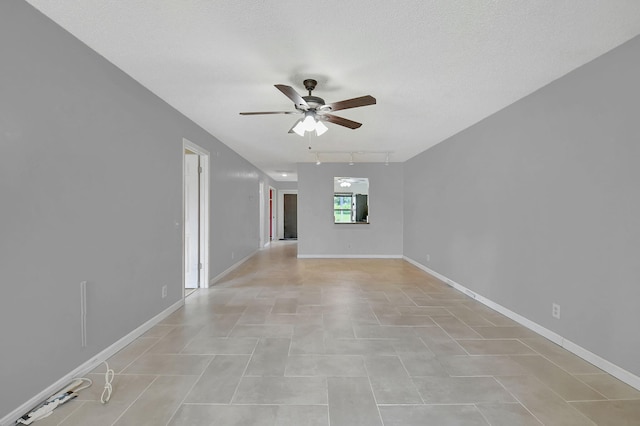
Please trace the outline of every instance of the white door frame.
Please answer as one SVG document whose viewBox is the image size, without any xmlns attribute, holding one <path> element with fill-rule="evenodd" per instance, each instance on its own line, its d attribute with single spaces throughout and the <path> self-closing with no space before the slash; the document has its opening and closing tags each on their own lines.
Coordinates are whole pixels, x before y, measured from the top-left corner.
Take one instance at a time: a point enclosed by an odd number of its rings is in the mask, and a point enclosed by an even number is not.
<svg viewBox="0 0 640 426">
<path fill-rule="evenodd" d="M 202 266 L 199 273 L 200 288 L 208 288 L 209 286 L 209 213 L 209 187 L 210 165 L 210 155 L 208 151 L 188 140 L 183 138 L 182 149 L 182 161 L 183 165 L 182 180 L 182 246 L 182 282 L 183 296 L 184 298 L 185 278 L 185 224 L 186 220 L 185 209 L 185 149 L 197 154 L 200 159 L 200 166 L 202 170 L 200 174 L 200 183 L 199 187 L 200 205 L 199 218 L 200 216 L 199 237 L 199 246 L 200 262 Z"/>
<path fill-rule="evenodd" d="M 201 224 L 200 215 L 200 174 L 201 176 L 200 156 L 194 153 L 189 150 L 185 150 L 184 162 L 185 166 L 185 200 L 184 204 L 185 214 L 184 224 L 185 264 L 185 289 L 199 288 L 201 279 L 200 275 L 201 267 L 200 244 L 200 228 Z"/>
<path fill-rule="evenodd" d="M 278 200 L 278 211 L 277 218 L 278 222 L 277 231 L 277 239 L 284 239 L 284 194 L 298 194 L 298 189 L 295 190 L 280 190 L 277 192 Z"/>
<path fill-rule="evenodd" d="M 264 191 L 265 185 L 264 181 L 260 180 L 259 183 L 259 234 L 260 232 L 259 241 L 259 249 L 263 249 L 265 246 L 265 189 Z"/>
</svg>

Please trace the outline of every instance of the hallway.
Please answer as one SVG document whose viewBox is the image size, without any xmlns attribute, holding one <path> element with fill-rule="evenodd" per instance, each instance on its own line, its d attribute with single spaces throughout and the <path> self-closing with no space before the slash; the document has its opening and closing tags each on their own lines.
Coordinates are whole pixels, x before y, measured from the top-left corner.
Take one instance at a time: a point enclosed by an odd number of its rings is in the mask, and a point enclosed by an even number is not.
<svg viewBox="0 0 640 426">
<path fill-rule="evenodd" d="M 401 259 L 296 259 L 297 243 L 279 242 L 253 256 L 211 289 L 201 289 L 186 299 L 186 305 L 109 360 L 116 373 L 112 400 L 106 405 L 99 404 L 104 378 L 104 365 L 90 375 L 95 385 L 36 425 L 218 425 L 323 426 L 504 425 L 640 425 L 640 392 L 630 387 L 534 333 L 447 286 Z"/>
</svg>

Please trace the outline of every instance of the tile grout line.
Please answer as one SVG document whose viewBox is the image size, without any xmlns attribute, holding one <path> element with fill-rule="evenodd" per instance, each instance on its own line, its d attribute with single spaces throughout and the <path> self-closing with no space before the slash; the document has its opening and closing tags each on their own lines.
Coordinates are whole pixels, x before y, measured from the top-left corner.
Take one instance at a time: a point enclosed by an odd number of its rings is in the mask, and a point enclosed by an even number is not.
<svg viewBox="0 0 640 426">
<path fill-rule="evenodd" d="M 596 426 L 594 422 L 583 413 L 567 401 L 559 394 L 555 390 L 551 388 L 534 375 L 529 374 L 524 377 L 530 377 L 534 379 L 540 383 L 543 387 L 547 388 L 549 392 L 553 394 L 557 397 L 562 401 L 566 403 L 572 410 L 580 415 Z M 494 376 L 494 379 L 500 383 L 504 388 L 504 386 L 497 377 Z M 523 403 L 522 405 L 527 408 Z M 520 400 L 516 398 L 518 401 Z M 533 416 L 537 418 L 537 416 Z"/>
<path fill-rule="evenodd" d="M 513 393 L 499 380 L 499 378 L 494 375 L 495 376 L 492 376 L 497 383 L 520 404 L 523 408 L 533 416 L 538 422 L 544 426 L 544 422 L 541 421 L 524 403 Z"/>
<path fill-rule="evenodd" d="M 411 375 L 406 367 L 405 363 L 403 361 L 401 356 L 397 354 L 396 356 L 406 372 L 408 377 L 412 384 L 414 389 L 420 397 L 423 403 L 424 406 L 426 404 L 425 403 L 424 399 L 415 382 L 412 377 L 430 377 L 428 376 L 411 376 Z M 434 353 L 434 359 L 438 360 L 437 359 L 437 358 Z M 426 347 L 426 345 L 423 340 L 423 343 Z M 422 341 L 419 337 L 418 338 Z M 433 354 L 431 351 L 430 352 Z"/>
<path fill-rule="evenodd" d="M 217 355 L 214 355 L 209 361 L 200 374 L 189 389 L 189 390 L 185 392 L 183 397 L 181 401 L 177 406 L 167 421 L 166 424 L 167 426 L 175 416 L 178 411 L 182 406 L 184 402 L 189 395 L 193 390 L 198 382 L 200 381 L 207 369 L 211 364 Z"/>
<path fill-rule="evenodd" d="M 139 400 L 142 396 L 160 376 L 161 375 L 156 375 L 156 376 L 145 388 L 138 396 L 134 399 L 112 423 L 111 426 L 115 426 L 116 424 L 133 405 Z"/>
<path fill-rule="evenodd" d="M 479 408 L 478 405 L 478 403 L 475 403 L 473 404 L 475 408 L 483 419 L 486 421 L 489 426 L 494 426 L 484 414 Z"/>
<path fill-rule="evenodd" d="M 66 416 L 59 422 L 56 424 L 59 426 L 63 424 L 67 419 L 83 406 L 88 401 L 84 400 L 86 401 L 76 401 L 82 403 L 75 408 Z"/>
<path fill-rule="evenodd" d="M 135 362 L 148 352 L 162 340 L 162 338 L 158 338 L 156 342 L 148 347 L 122 368 L 120 370 L 117 374 L 121 374 L 129 367 Z M 137 338 L 127 346 L 128 346 L 137 341 L 141 337 Z M 126 349 L 126 347 L 122 349 L 122 350 Z M 104 361 L 108 363 L 108 360 Z M 114 356 L 116 355 L 118 354 L 114 354 Z"/>
<path fill-rule="evenodd" d="M 539 356 L 546 360 L 563 371 L 582 384 L 591 389 L 595 392 L 602 396 L 605 400 L 609 400 L 609 398 L 588 384 L 579 379 L 573 374 L 566 369 L 554 362 L 554 361 L 535 349 L 520 340 L 520 344 L 521 343 L 528 347 L 532 350 Z"/>
<path fill-rule="evenodd" d="M 233 401 L 236 396 L 241 383 L 243 378 L 245 377 L 248 367 L 250 364 L 252 360 L 258 345 L 260 341 L 260 339 L 258 339 L 250 356 L 240 377 L 232 395 L 227 405 L 233 405 Z"/>
<path fill-rule="evenodd" d="M 365 369 L 366 372 L 367 370 L 367 382 L 369 383 L 370 389 L 376 408 L 380 421 L 381 426 L 384 426 L 384 421 L 381 414 L 380 405 L 379 405 L 371 382 L 371 378 L 369 373 L 366 367 L 366 363 L 363 362 Z"/>
</svg>

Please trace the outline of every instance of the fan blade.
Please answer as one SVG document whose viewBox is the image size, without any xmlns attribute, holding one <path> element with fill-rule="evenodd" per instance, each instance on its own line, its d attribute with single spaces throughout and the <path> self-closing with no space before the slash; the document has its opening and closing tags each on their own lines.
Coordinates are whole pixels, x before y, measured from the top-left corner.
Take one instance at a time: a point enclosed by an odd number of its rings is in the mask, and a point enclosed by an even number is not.
<svg viewBox="0 0 640 426">
<path fill-rule="evenodd" d="M 241 112 L 238 114 L 243 115 L 255 115 L 274 114 L 298 114 L 301 112 L 297 111 L 271 111 L 269 112 Z"/>
<path fill-rule="evenodd" d="M 317 116 L 320 118 L 323 120 L 352 129 L 356 129 L 362 126 L 362 123 L 360 123 L 337 116 L 329 114 L 325 114 Z"/>
<path fill-rule="evenodd" d="M 294 102 L 296 108 L 304 109 L 305 110 L 309 109 L 309 105 L 307 103 L 292 87 L 285 85 L 278 84 L 274 86 L 278 89 L 290 99 Z"/>
<path fill-rule="evenodd" d="M 335 111 L 352 108 L 370 105 L 376 104 L 376 99 L 371 96 L 368 95 L 360 97 L 332 103 L 325 106 L 330 108 L 330 111 Z"/>
</svg>

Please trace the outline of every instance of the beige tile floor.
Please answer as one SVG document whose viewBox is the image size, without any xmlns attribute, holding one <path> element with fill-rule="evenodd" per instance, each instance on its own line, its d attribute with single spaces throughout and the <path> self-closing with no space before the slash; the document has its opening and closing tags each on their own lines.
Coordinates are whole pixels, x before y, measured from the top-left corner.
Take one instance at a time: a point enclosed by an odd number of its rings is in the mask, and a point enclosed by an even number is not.
<svg viewBox="0 0 640 426">
<path fill-rule="evenodd" d="M 186 305 L 109 360 L 116 373 L 112 399 L 106 406 L 99 403 L 103 382 L 102 366 L 90 375 L 95 385 L 36 425 L 190 425 L 349 426 L 476 425 L 509 426 L 548 425 L 640 425 L 640 392 L 499 314 L 470 299 L 402 260 L 296 259 L 296 244 L 288 242 L 261 251 L 213 288 L 198 291 L 186 299 Z"/>
</svg>

